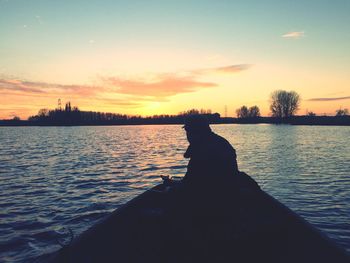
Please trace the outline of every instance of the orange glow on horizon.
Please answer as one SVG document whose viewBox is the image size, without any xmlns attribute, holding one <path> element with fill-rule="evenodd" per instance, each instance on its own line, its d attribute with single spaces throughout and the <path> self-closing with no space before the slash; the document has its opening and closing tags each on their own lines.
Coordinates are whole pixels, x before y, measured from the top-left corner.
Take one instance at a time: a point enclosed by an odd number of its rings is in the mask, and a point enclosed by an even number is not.
<svg viewBox="0 0 350 263">
<path fill-rule="evenodd" d="M 289 67 L 282 68 L 262 61 L 261 64 L 247 66 L 238 64 L 228 66 L 208 67 L 171 73 L 147 73 L 121 77 L 117 76 L 97 77 L 89 84 L 63 84 L 14 79 L 0 79 L 1 100 L 0 107 L 0 119 L 10 119 L 16 116 L 26 120 L 29 116 L 36 115 L 39 109 L 44 108 L 52 109 L 56 108 L 58 98 L 64 103 L 69 101 L 74 105 L 85 111 L 95 111 L 147 116 L 165 114 L 173 115 L 192 108 L 201 109 L 209 109 L 224 116 L 225 112 L 224 107 L 228 107 L 228 117 L 234 117 L 236 109 L 244 105 L 249 107 L 256 105 L 260 108 L 262 116 L 269 116 L 269 97 L 272 91 L 277 89 L 294 90 L 301 95 L 302 99 L 298 115 L 305 115 L 309 110 L 319 115 L 334 115 L 336 110 L 340 108 L 349 108 L 350 94 L 343 91 L 350 85 L 350 80 L 340 74 L 324 74 L 324 72 L 307 70 L 302 68 L 295 70 Z M 329 95 L 329 87 L 337 83 L 337 89 Z M 312 102 L 313 98 L 321 98 Z M 315 94 L 325 94 L 320 96 Z"/>
</svg>

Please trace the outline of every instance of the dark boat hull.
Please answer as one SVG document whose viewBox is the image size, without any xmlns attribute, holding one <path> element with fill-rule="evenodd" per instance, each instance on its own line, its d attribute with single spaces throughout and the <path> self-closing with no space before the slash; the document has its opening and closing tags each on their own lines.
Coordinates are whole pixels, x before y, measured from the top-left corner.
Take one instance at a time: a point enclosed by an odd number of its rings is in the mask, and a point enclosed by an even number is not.
<svg viewBox="0 0 350 263">
<path fill-rule="evenodd" d="M 206 200 L 202 197 L 189 199 L 188 195 L 179 190 L 169 192 L 164 185 L 158 185 L 135 198 L 75 239 L 71 245 L 47 257 L 44 261 L 53 262 L 225 262 L 350 262 L 347 253 L 337 246 L 327 237 L 285 206 L 261 190 L 241 189 L 235 193 Z"/>
</svg>

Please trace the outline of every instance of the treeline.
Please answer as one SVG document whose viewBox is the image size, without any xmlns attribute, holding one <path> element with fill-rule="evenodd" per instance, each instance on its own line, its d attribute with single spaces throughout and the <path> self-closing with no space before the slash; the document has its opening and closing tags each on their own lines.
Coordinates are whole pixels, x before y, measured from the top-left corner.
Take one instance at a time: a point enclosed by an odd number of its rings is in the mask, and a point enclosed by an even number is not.
<svg viewBox="0 0 350 263">
<path fill-rule="evenodd" d="M 220 113 L 212 113 L 211 110 L 202 110 L 193 109 L 181 112 L 177 115 L 157 115 L 146 117 L 131 115 L 110 113 L 89 111 L 82 111 L 77 107 L 72 107 L 70 102 L 68 102 L 63 109 L 56 109 L 52 110 L 44 109 L 39 110 L 38 114 L 28 118 L 29 123 L 39 125 L 127 125 L 150 124 L 183 124 L 186 116 L 194 114 L 201 114 L 206 116 L 210 123 L 220 123 Z"/>
<path fill-rule="evenodd" d="M 299 109 L 300 104 L 301 100 L 301 96 L 294 91 L 276 90 L 270 94 L 270 111 L 271 117 L 261 117 L 260 111 L 259 107 L 255 105 L 248 108 L 248 107 L 244 105 L 237 109 L 236 112 L 237 118 L 242 119 L 250 119 L 251 121 L 255 121 L 251 119 L 267 119 L 279 122 L 289 123 L 291 119 L 297 119 L 310 120 L 321 119 L 319 118 L 310 118 L 316 116 L 315 112 L 309 111 L 307 112 L 306 116 L 300 116 L 296 117 L 295 115 Z M 340 107 L 335 113 L 335 117 L 345 117 L 349 115 L 349 110 L 345 108 L 344 110 Z M 322 116 L 322 120 L 330 119 L 331 117 Z M 342 119 L 340 118 L 336 118 L 333 120 Z"/>
<path fill-rule="evenodd" d="M 77 107 L 72 107 L 70 102 L 66 103 L 64 108 L 59 107 L 53 110 L 45 109 L 40 109 L 37 115 L 29 117 L 27 121 L 23 121 L 16 117 L 11 120 L 4 120 L 0 121 L 0 126 L 7 126 L 56 125 L 129 125 L 152 124 L 183 124 L 186 116 L 194 114 L 201 114 L 206 116 L 210 123 L 214 124 L 221 123 L 254 124 L 260 123 L 279 124 L 308 125 L 350 125 L 350 121 L 349 110 L 340 108 L 335 112 L 335 116 L 316 116 L 315 112 L 309 111 L 305 116 L 296 116 L 300 103 L 301 99 L 300 95 L 293 91 L 276 90 L 270 96 L 270 117 L 262 117 L 260 111 L 259 107 L 255 105 L 250 107 L 244 105 L 236 110 L 237 118 L 221 118 L 220 113 L 214 113 L 210 110 L 202 110 L 193 109 L 181 112 L 176 115 L 169 115 L 165 114 L 146 117 L 141 116 L 90 111 L 82 111 Z"/>
<path fill-rule="evenodd" d="M 263 117 L 261 116 L 259 107 L 255 105 L 248 108 L 245 104 L 236 110 L 236 118 L 231 119 L 232 123 L 245 124 L 255 124 L 259 123 L 276 124 L 306 125 L 350 125 L 350 118 L 348 109 L 344 109 L 340 108 L 335 112 L 335 116 L 316 116 L 315 112 L 309 111 L 305 116 L 297 116 L 295 115 L 299 109 L 301 98 L 299 94 L 294 91 L 275 90 L 277 91 L 272 92 L 270 96 L 270 113 L 271 117 Z"/>
</svg>

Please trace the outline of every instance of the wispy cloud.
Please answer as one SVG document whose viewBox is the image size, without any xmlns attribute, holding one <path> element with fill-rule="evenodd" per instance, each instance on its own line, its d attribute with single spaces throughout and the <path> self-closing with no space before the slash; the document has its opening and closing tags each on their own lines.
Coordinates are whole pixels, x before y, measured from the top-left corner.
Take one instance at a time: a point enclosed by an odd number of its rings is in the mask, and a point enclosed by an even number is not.
<svg viewBox="0 0 350 263">
<path fill-rule="evenodd" d="M 219 73 L 234 74 L 246 70 L 252 66 L 248 64 L 240 64 L 236 65 L 232 65 L 221 67 L 198 69 L 185 72 L 181 74 L 177 73 L 163 74 L 154 74 L 152 80 L 139 79 L 133 78 L 124 78 L 112 76 L 113 77 L 101 77 L 104 86 L 108 86 L 111 91 L 115 93 L 136 96 L 140 98 L 160 101 L 172 96 L 179 94 L 194 92 L 204 88 L 213 88 L 219 86 L 219 83 L 199 80 L 200 78 L 206 75 Z"/>
<path fill-rule="evenodd" d="M 93 95 L 97 93 L 93 86 L 83 85 L 69 85 L 55 84 L 42 82 L 38 82 L 24 81 L 16 79 L 0 79 L 0 90 L 7 91 L 16 91 L 24 93 L 36 93 L 40 94 L 45 93 L 49 94 L 55 93 L 53 94 L 64 93 L 76 93 L 82 95 Z"/>
<path fill-rule="evenodd" d="M 9 80 L 5 79 L 0 79 L 0 90 L 3 91 L 17 91 L 27 93 L 44 93 L 44 91 L 39 88 L 35 87 L 33 87 L 30 85 L 25 85 L 22 81 L 10 79 Z"/>
<path fill-rule="evenodd" d="M 231 65 L 223 67 L 219 67 L 211 69 L 213 72 L 224 73 L 237 73 L 243 71 L 244 71 L 250 68 L 252 66 L 249 64 L 239 64 L 237 65 Z"/>
<path fill-rule="evenodd" d="M 236 74 L 247 69 L 251 66 L 247 64 L 239 64 L 220 67 L 200 69 L 182 72 L 170 73 L 162 73 L 148 74 L 143 78 L 133 76 L 129 77 L 113 76 L 99 76 L 95 81 L 96 85 L 70 85 L 22 80 L 11 77 L 0 77 L 0 91 L 3 96 L 7 96 L 10 100 L 17 101 L 28 101 L 29 96 L 31 101 L 35 101 L 37 105 L 46 105 L 48 101 L 56 100 L 59 98 L 64 98 L 68 100 L 79 101 L 80 106 L 100 105 L 100 108 L 105 107 L 106 109 L 127 108 L 136 108 L 141 107 L 150 102 L 165 102 L 170 100 L 172 96 L 190 93 L 206 89 L 215 88 L 221 85 L 218 81 L 213 81 L 203 80 L 203 78 L 213 74 Z"/>
<path fill-rule="evenodd" d="M 347 96 L 343 97 L 334 97 L 318 98 L 313 98 L 307 100 L 309 101 L 334 101 L 345 100 L 350 99 L 350 96 Z"/>
<path fill-rule="evenodd" d="M 176 75 L 160 74 L 157 80 L 151 82 L 138 80 L 115 77 L 101 78 L 99 86 L 79 85 L 66 85 L 50 83 L 26 81 L 15 79 L 0 79 L 0 91 L 2 95 L 17 98 L 31 97 L 31 100 L 38 100 L 50 98 L 55 99 L 63 97 L 73 99 L 78 99 L 83 105 L 88 105 L 92 102 L 103 105 L 107 108 L 119 107 L 120 108 L 137 108 L 142 106 L 148 102 L 163 102 L 168 101 L 170 96 L 196 91 L 202 88 L 216 87 L 218 84 L 210 82 L 205 82 L 196 80 L 190 77 L 181 77 Z"/>
<path fill-rule="evenodd" d="M 305 36 L 305 32 L 303 31 L 291 31 L 293 32 L 289 32 L 282 35 L 283 38 L 292 39 L 297 39 L 301 38 Z"/>
<path fill-rule="evenodd" d="M 191 73 L 197 75 L 214 74 L 218 74 L 222 73 L 227 74 L 235 74 L 244 71 L 248 69 L 253 65 L 249 64 L 237 64 L 235 65 L 230 65 L 221 67 L 207 68 L 194 70 L 189 73 Z"/>
<path fill-rule="evenodd" d="M 127 79 L 116 77 L 103 78 L 104 83 L 112 88 L 115 93 L 132 95 L 143 96 L 158 98 L 162 98 L 172 96 L 181 93 L 187 93 L 196 91 L 202 88 L 216 87 L 218 84 L 211 82 L 206 82 L 197 80 L 190 76 L 179 76 L 175 74 L 166 74 L 158 77 L 158 79 L 153 81 L 147 81 Z"/>
</svg>

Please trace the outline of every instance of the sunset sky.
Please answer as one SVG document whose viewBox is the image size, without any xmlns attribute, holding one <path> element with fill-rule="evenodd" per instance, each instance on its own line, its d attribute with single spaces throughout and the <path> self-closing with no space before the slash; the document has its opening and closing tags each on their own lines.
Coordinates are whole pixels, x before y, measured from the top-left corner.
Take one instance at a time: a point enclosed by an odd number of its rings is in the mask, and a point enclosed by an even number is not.
<svg viewBox="0 0 350 263">
<path fill-rule="evenodd" d="M 294 90 L 303 97 L 298 115 L 305 114 L 307 110 L 320 114 L 334 115 L 337 108 L 350 108 L 350 0 L 266 1 L 262 0 L 198 1 L 183 0 L 171 1 L 149 1 L 29 0 L 0 0 L 0 119 L 19 116 L 23 119 L 35 114 L 42 108 L 56 108 L 59 97 L 63 103 L 69 101 L 83 110 L 146 115 L 161 114 L 174 114 L 192 108 L 210 109 L 223 115 L 226 104 L 229 116 L 233 116 L 237 107 L 258 105 L 263 115 L 269 115 L 269 96 L 275 89 Z"/>
</svg>

